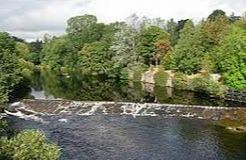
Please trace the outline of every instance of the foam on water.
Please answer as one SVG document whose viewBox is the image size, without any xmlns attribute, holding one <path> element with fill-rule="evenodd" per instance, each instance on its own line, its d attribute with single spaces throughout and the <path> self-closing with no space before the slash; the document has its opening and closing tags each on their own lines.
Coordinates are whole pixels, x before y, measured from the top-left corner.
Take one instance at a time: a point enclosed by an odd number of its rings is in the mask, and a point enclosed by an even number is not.
<svg viewBox="0 0 246 160">
<path fill-rule="evenodd" d="M 45 121 L 41 118 L 37 116 L 33 115 L 27 115 L 22 112 L 18 111 L 14 113 L 12 112 L 6 111 L 5 109 L 5 113 L 8 115 L 14 116 L 22 119 L 29 120 L 31 120 L 42 123 L 44 123 L 44 124 L 49 122 Z"/>
<path fill-rule="evenodd" d="M 6 111 L 7 114 L 18 116 L 22 118 L 31 118 L 37 121 L 43 121 L 38 118 L 43 116 L 62 115 L 72 115 L 91 116 L 100 114 L 105 115 L 111 114 L 114 115 L 129 115 L 134 117 L 141 116 L 156 116 L 171 117 L 178 116 L 188 118 L 211 119 L 220 119 L 221 116 L 228 114 L 228 111 L 232 116 L 238 109 L 245 110 L 246 108 L 231 108 L 223 107 L 201 106 L 184 105 L 164 104 L 140 103 L 118 102 L 83 102 L 71 101 L 57 100 L 53 101 L 49 100 L 23 100 L 25 101 L 15 103 L 10 105 L 11 111 Z"/>
</svg>

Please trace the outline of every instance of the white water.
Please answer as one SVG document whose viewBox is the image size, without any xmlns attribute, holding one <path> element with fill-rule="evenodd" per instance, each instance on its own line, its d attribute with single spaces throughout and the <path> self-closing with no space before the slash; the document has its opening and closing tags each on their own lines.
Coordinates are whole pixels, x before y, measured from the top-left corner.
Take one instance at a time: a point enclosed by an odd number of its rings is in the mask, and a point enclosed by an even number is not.
<svg viewBox="0 0 246 160">
<path fill-rule="evenodd" d="M 32 120 L 37 122 L 44 123 L 44 124 L 49 122 L 45 121 L 41 118 L 37 116 L 33 115 L 27 115 L 19 111 L 14 113 L 13 112 L 9 112 L 5 110 L 5 112 L 8 116 L 9 115 L 21 118 L 22 119 L 28 120 Z"/>
<path fill-rule="evenodd" d="M 101 115 L 115 114 L 118 115 L 129 115 L 134 117 L 141 116 L 155 116 L 172 117 L 176 116 L 188 118 L 193 118 L 204 119 L 203 113 L 212 110 L 215 114 L 209 118 L 213 118 L 217 115 L 220 115 L 226 111 L 238 109 L 238 108 L 215 107 L 209 106 L 174 105 L 170 104 L 165 104 L 135 103 L 113 102 L 88 102 L 66 101 L 30 100 L 26 100 L 21 102 L 17 102 L 10 105 L 11 110 L 15 112 L 5 111 L 9 115 L 16 116 L 25 119 L 31 119 L 40 122 L 45 123 L 41 117 L 47 115 L 72 115 L 91 116 L 100 114 Z M 58 122 L 68 122 L 62 119 Z M 216 119 L 221 118 L 219 117 L 215 117 Z"/>
</svg>

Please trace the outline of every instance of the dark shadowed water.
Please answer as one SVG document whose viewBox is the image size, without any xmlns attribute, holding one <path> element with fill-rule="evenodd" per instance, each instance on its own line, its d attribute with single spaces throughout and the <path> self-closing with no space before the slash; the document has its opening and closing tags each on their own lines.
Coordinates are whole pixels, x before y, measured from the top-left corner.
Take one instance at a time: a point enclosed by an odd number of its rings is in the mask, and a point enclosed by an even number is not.
<svg viewBox="0 0 246 160">
<path fill-rule="evenodd" d="M 113 115 L 75 116 L 55 115 L 57 116 L 43 116 L 43 123 L 11 117 L 9 119 L 10 125 L 17 130 L 28 129 L 41 129 L 48 137 L 48 138 L 62 147 L 62 159 L 67 160 L 92 160 L 96 159 L 105 160 L 166 160 L 215 160 L 242 160 L 246 158 L 246 134 L 231 133 L 220 127 L 212 125 L 210 121 L 190 119 L 174 118 L 152 117 L 140 117 Z"/>
<path fill-rule="evenodd" d="M 127 81 L 112 79 L 105 79 L 104 77 L 92 76 L 83 76 L 80 74 L 71 74 L 68 76 L 61 76 L 53 72 L 43 72 L 30 77 L 31 83 L 31 88 L 25 92 L 17 92 L 21 93 L 20 97 L 38 99 L 64 99 L 80 101 L 109 101 L 138 102 L 160 103 L 181 104 L 189 104 L 211 106 L 228 106 L 230 107 L 235 106 L 237 107 L 242 106 L 246 106 L 246 104 L 239 103 L 227 101 L 211 98 L 206 95 L 188 91 L 184 91 L 178 90 L 172 88 L 157 86 L 150 84 L 146 84 L 139 82 Z"/>
</svg>

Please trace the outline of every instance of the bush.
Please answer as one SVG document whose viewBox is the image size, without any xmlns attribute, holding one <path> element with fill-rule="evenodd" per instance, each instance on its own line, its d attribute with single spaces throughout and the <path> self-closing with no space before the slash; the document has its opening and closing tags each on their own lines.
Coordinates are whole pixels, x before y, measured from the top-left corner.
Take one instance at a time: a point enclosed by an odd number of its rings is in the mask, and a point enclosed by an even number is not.
<svg viewBox="0 0 246 160">
<path fill-rule="evenodd" d="M 4 136 L 7 134 L 6 131 L 7 133 L 6 129 L 7 125 L 6 121 L 2 120 L 1 121 L 1 116 L 0 119 L 0 137 L 3 136 Z M 1 115 L 1 110 L 0 113 Z M 1 109 L 1 108 L 0 107 L 0 109 Z"/>
<path fill-rule="evenodd" d="M 227 88 L 219 82 L 213 80 L 208 76 L 202 76 L 191 79 L 188 78 L 188 76 L 182 73 L 176 73 L 173 79 L 173 84 L 175 88 L 185 90 L 191 90 L 195 92 L 199 92 L 204 93 L 208 95 L 213 95 L 218 97 L 222 97 L 225 95 Z"/>
<path fill-rule="evenodd" d="M 9 96 L 6 90 L 4 89 L 6 88 L 0 85 L 0 104 L 2 104 L 8 101 L 9 97 Z"/>
<path fill-rule="evenodd" d="M 166 85 L 168 78 L 168 74 L 163 70 L 165 69 L 160 68 L 158 72 L 154 75 L 154 80 L 156 85 L 159 86 L 166 86 Z"/>
<path fill-rule="evenodd" d="M 38 131 L 34 131 L 29 130 L 21 132 L 14 137 L 8 140 L 7 138 L 2 138 L 0 142 L 1 147 L 0 152 L 1 158 L 17 160 L 55 160 L 59 159 L 60 154 L 60 150 L 59 149 L 56 145 L 47 143 L 47 140 L 44 135 Z"/>
<path fill-rule="evenodd" d="M 123 68 L 122 70 L 121 68 L 120 75 L 120 79 L 125 80 L 129 79 L 129 70 L 127 68 Z"/>
<path fill-rule="evenodd" d="M 175 74 L 173 78 L 173 86 L 178 89 L 187 90 L 191 89 L 189 88 L 190 82 L 188 77 L 184 73 L 178 72 L 176 73 Z"/>
<path fill-rule="evenodd" d="M 226 87 L 218 82 L 210 79 L 207 75 L 206 77 L 197 77 L 193 79 L 192 80 L 190 86 L 193 91 L 204 93 L 208 95 L 213 95 L 217 96 L 222 97 L 224 96 L 226 91 Z"/>
<path fill-rule="evenodd" d="M 133 81 L 141 81 L 142 75 L 146 70 L 147 72 L 147 66 L 143 64 L 138 64 L 133 66 L 132 65 L 131 70 L 133 70 L 134 74 L 133 75 Z"/>
</svg>

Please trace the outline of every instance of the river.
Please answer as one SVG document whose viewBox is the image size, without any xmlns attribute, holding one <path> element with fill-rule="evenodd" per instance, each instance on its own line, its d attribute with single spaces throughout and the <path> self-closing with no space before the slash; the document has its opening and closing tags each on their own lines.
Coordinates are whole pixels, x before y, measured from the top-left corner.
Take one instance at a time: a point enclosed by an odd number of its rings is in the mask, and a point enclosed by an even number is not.
<svg viewBox="0 0 246 160">
<path fill-rule="evenodd" d="M 189 92 L 171 90 L 163 87 L 149 86 L 134 82 L 117 84 L 113 81 L 101 81 L 85 78 L 82 80 L 77 77 L 58 77 L 60 76 L 50 75 L 36 77 L 31 89 L 26 93 L 25 97 L 35 99 L 44 99 L 50 105 L 41 105 L 43 104 L 20 107 L 22 112 L 7 116 L 7 119 L 11 128 L 18 131 L 25 129 L 38 129 L 45 133 L 48 138 L 53 142 L 58 144 L 62 149 L 61 160 L 92 160 L 96 159 L 105 160 L 188 160 L 205 160 L 209 159 L 214 160 L 244 160 L 246 156 L 246 134 L 242 133 L 235 133 L 214 124 L 212 120 L 199 119 L 199 117 L 185 116 L 172 116 L 168 115 L 158 108 L 158 104 L 169 103 L 223 106 L 231 107 L 240 105 L 244 105 L 209 98 L 203 95 Z M 61 108 L 61 105 L 56 105 L 58 99 L 63 99 L 78 100 L 72 102 L 75 106 Z M 105 110 L 105 105 L 100 102 L 76 102 L 78 101 L 112 101 L 106 103 L 109 109 Z M 115 102 L 122 102 L 122 105 L 118 108 L 111 104 Z M 121 106 L 128 106 L 127 110 Z M 64 103 L 68 103 L 65 101 L 58 101 Z M 34 100 L 34 103 L 39 102 Z"/>
</svg>

